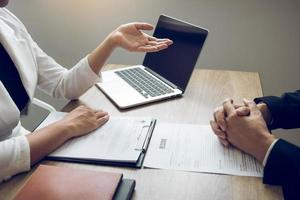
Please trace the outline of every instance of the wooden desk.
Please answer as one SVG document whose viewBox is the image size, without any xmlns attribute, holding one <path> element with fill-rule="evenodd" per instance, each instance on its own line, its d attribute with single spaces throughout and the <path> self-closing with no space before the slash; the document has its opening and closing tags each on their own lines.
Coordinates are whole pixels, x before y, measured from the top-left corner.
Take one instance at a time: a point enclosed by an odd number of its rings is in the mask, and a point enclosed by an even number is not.
<svg viewBox="0 0 300 200">
<path fill-rule="evenodd" d="M 207 124 L 212 117 L 213 110 L 227 97 L 231 97 L 236 101 L 241 102 L 243 97 L 251 99 L 262 95 L 262 90 L 258 73 L 230 71 L 208 70 L 200 70 L 196 69 L 193 74 L 190 82 L 183 98 L 179 98 L 156 103 L 124 111 L 119 110 L 94 86 L 82 96 L 79 101 L 70 102 L 64 109 L 64 111 L 69 111 L 82 103 L 86 104 L 94 108 L 106 110 L 112 115 L 141 116 L 151 116 L 165 122 L 190 123 Z M 43 164 L 59 165 L 96 170 L 110 171 L 123 173 L 125 178 L 134 178 L 137 183 L 133 199 L 144 200 L 156 200 L 219 199 L 273 199 L 283 199 L 281 188 L 273 186 L 263 185 L 261 178 L 245 177 L 200 173 L 186 172 L 170 170 L 146 169 L 136 169 L 79 164 L 46 161 L 42 161 Z M 0 185 L 0 199 L 11 199 L 34 170 L 29 171 L 31 172 L 16 176 L 11 180 Z M 106 67 L 112 69 L 120 66 L 114 65 L 110 65 Z"/>
</svg>

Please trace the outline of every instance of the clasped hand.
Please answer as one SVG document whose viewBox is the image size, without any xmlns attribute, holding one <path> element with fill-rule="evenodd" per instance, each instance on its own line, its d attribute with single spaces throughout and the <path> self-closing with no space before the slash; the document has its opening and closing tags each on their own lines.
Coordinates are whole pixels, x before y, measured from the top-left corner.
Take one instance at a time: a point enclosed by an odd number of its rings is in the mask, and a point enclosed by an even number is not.
<svg viewBox="0 0 300 200">
<path fill-rule="evenodd" d="M 271 135 L 267 127 L 266 121 L 267 123 L 270 118 L 268 110 L 265 104 L 259 105 L 252 101 L 244 100 L 244 105 L 235 105 L 231 99 L 228 99 L 223 102 L 223 105 L 215 110 L 214 115 L 214 119 L 210 123 L 213 131 L 218 137 L 221 142 L 224 146 L 228 146 L 230 144 L 243 151 L 253 156 L 262 163 L 266 153 L 269 147 L 276 138 L 272 135 Z"/>
</svg>

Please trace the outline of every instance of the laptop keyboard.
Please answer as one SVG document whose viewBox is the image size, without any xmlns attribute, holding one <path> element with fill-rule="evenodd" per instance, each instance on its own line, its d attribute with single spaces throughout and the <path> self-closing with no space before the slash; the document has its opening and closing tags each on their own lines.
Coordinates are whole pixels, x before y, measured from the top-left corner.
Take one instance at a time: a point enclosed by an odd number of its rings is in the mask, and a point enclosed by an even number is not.
<svg viewBox="0 0 300 200">
<path fill-rule="evenodd" d="M 174 92 L 173 91 L 173 90 L 169 88 L 161 82 L 154 78 L 146 72 L 144 71 L 140 68 L 130 68 L 132 69 L 127 69 L 119 71 L 114 72 L 124 80 L 132 87 L 142 95 L 146 98 L 158 96 Z"/>
</svg>

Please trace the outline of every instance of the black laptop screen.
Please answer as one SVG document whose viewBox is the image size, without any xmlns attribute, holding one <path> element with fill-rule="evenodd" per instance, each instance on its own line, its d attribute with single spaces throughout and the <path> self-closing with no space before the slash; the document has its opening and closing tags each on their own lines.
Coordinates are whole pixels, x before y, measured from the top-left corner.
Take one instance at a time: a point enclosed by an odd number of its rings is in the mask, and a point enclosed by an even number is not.
<svg viewBox="0 0 300 200">
<path fill-rule="evenodd" d="M 166 16 L 161 15 L 156 26 L 153 36 L 160 38 L 167 38 L 172 39 L 174 43 L 166 49 L 159 52 L 151 53 L 147 53 L 144 59 L 143 65 L 149 68 L 175 85 L 180 89 L 184 91 L 185 90 L 198 58 L 199 55 L 208 33 L 208 31 L 190 24 L 180 21 L 174 19 Z"/>
</svg>

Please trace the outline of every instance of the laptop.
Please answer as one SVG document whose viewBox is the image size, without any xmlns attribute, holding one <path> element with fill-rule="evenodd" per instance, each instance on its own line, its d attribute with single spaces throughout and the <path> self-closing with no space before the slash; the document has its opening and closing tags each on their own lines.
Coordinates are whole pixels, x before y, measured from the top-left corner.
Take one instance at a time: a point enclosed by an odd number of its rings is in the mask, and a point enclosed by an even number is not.
<svg viewBox="0 0 300 200">
<path fill-rule="evenodd" d="M 166 49 L 152 53 L 146 53 L 144 60 L 142 65 L 137 65 L 119 69 L 106 71 L 102 72 L 102 82 L 97 83 L 96 86 L 120 109 L 125 109 L 144 104 L 174 97 L 182 96 L 187 86 L 204 43 L 208 34 L 208 30 L 191 24 L 165 15 L 160 15 L 153 36 L 159 38 L 170 38 L 174 43 Z"/>
</svg>

